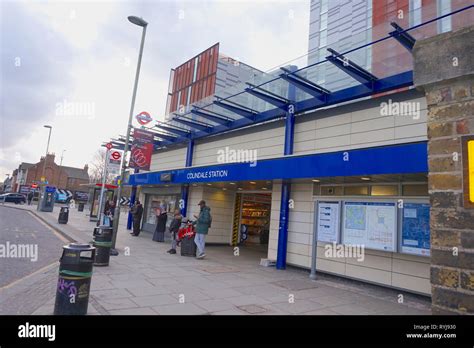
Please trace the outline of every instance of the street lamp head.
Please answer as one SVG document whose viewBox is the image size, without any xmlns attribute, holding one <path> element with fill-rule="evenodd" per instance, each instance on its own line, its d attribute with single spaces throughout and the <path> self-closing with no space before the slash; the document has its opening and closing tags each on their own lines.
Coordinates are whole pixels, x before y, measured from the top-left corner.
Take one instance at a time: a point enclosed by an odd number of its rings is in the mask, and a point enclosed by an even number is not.
<svg viewBox="0 0 474 348">
<path fill-rule="evenodd" d="M 49 125 L 44 125 L 45 128 L 47 128 L 51 129 L 53 127 Z"/>
<path fill-rule="evenodd" d="M 139 26 L 144 27 L 145 27 L 149 24 L 144 20 L 136 16 L 128 16 L 128 20 L 132 23 Z"/>
</svg>

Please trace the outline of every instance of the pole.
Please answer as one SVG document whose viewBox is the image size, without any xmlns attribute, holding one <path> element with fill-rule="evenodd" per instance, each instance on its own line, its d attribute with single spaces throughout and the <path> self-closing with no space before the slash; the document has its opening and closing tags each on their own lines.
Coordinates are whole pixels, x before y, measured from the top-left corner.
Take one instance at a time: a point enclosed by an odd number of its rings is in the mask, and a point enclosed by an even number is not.
<svg viewBox="0 0 474 348">
<path fill-rule="evenodd" d="M 119 204 L 120 200 L 123 183 L 123 180 L 125 176 L 126 164 L 126 159 L 127 153 L 129 149 L 129 144 L 130 134 L 132 126 L 133 115 L 139 77 L 144 44 L 146 32 L 146 24 L 143 29 L 138 60 L 135 79 L 133 92 L 126 135 L 125 139 L 124 152 L 124 157 L 122 163 L 121 174 L 119 180 L 117 192 L 117 200 Z M 111 251 L 111 255 L 118 255 L 118 253 L 115 249 L 118 227 L 119 225 L 120 209 L 120 203 L 115 210 L 113 222 L 113 234 Z"/>
<path fill-rule="evenodd" d="M 317 251 L 318 229 L 319 206 L 319 205 L 318 201 L 317 203 L 316 201 L 314 204 L 313 228 L 313 232 L 312 247 L 311 270 L 309 278 L 312 280 L 316 280 L 316 271 Z"/>
<path fill-rule="evenodd" d="M 52 127 L 50 126 L 48 126 L 49 130 L 48 140 L 47 144 L 46 153 L 42 170 L 42 174 L 40 179 L 44 177 L 45 177 L 45 171 L 46 167 L 47 155 L 49 151 L 49 147 L 51 134 Z M 40 206 L 42 195 L 41 197 L 41 192 L 44 191 L 45 183 L 42 181 L 41 180 L 40 187 L 40 192 L 38 196 L 38 199 L 37 210 L 40 210 Z M 42 189 L 43 187 L 43 191 Z"/>
<path fill-rule="evenodd" d="M 105 156 L 105 160 L 103 172 L 102 184 L 99 201 L 99 212 L 98 210 L 99 225 L 102 225 L 103 204 L 103 199 L 105 188 L 107 173 L 107 167 L 109 156 L 109 151 L 107 148 Z"/>
<path fill-rule="evenodd" d="M 49 127 L 49 132 L 47 146 L 45 158 L 42 172 L 42 177 L 46 176 L 45 175 L 46 163 L 47 155 L 49 151 L 49 146 L 51 134 L 52 127 Z"/>
<path fill-rule="evenodd" d="M 132 187 L 129 205 L 129 208 L 133 208 L 132 207 L 135 203 L 137 190 L 137 186 L 136 185 L 132 186 Z M 132 229 L 133 221 L 133 214 L 132 216 L 131 210 L 129 210 L 127 222 L 127 230 L 131 230 Z M 139 173 L 139 169 L 137 168 L 135 168 L 134 173 Z"/>
</svg>

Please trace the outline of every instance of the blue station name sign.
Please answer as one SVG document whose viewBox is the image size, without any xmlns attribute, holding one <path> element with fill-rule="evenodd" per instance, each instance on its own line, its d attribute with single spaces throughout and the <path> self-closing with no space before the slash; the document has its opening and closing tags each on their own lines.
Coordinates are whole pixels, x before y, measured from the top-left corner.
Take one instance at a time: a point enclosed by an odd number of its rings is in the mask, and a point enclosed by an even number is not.
<svg viewBox="0 0 474 348">
<path fill-rule="evenodd" d="M 163 171 L 134 174 L 130 176 L 129 185 L 153 185 L 169 183 L 189 183 L 231 181 L 260 180 L 312 178 L 339 176 L 423 173 L 428 172 L 427 155 L 427 142 L 419 142 L 418 143 L 404 144 L 329 153 L 298 156 L 291 156 L 262 160 L 250 163 L 235 163 L 221 164 L 202 167 L 193 167 Z M 171 180 L 163 181 L 164 174 L 168 174 Z"/>
</svg>

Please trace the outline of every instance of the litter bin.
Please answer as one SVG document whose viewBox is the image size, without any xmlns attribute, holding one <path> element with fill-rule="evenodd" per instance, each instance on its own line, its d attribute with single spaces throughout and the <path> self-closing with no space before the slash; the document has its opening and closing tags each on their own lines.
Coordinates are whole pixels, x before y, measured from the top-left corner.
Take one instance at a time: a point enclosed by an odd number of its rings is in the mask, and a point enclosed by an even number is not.
<svg viewBox="0 0 474 348">
<path fill-rule="evenodd" d="M 97 249 L 95 257 L 94 266 L 108 266 L 110 257 L 110 251 L 112 244 L 112 240 L 113 228 L 108 226 L 102 225 L 94 228 L 94 232 L 93 245 Z"/>
<path fill-rule="evenodd" d="M 180 229 L 178 233 L 178 237 L 180 241 L 181 247 L 181 256 L 190 256 L 195 257 L 196 255 L 196 251 L 197 247 L 194 241 L 195 235 L 194 226 L 191 224 L 189 224 L 185 227 Z"/>
<path fill-rule="evenodd" d="M 58 223 L 61 224 L 67 224 L 68 220 L 69 211 L 69 207 L 65 206 L 64 206 L 60 208 L 60 212 L 58 218 Z"/>
<path fill-rule="evenodd" d="M 56 296 L 54 311 L 54 315 L 86 315 L 87 311 L 92 273 L 95 254 L 95 248 L 88 244 L 71 243 L 71 244 L 63 246 L 63 252 L 60 260 L 59 273 Z"/>
<path fill-rule="evenodd" d="M 84 203 L 79 203 L 78 206 L 78 210 L 79 212 L 83 212 L 84 208 Z"/>
</svg>

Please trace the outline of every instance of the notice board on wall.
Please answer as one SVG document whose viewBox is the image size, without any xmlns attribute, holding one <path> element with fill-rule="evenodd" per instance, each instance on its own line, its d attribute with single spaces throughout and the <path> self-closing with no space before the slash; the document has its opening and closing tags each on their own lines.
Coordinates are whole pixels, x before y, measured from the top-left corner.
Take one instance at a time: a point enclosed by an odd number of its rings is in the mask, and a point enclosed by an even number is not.
<svg viewBox="0 0 474 348">
<path fill-rule="evenodd" d="M 401 224 L 401 252 L 411 254 L 426 256 L 430 256 L 430 205 L 427 203 L 404 203 L 402 211 Z"/>
<path fill-rule="evenodd" d="M 396 204 L 391 202 L 344 202 L 342 239 L 344 244 L 352 244 L 363 245 L 368 249 L 373 249 L 387 251 L 396 251 L 397 224 L 396 213 Z"/>
<path fill-rule="evenodd" d="M 340 202 L 336 201 L 318 201 L 317 233 L 318 241 L 331 243 L 334 242 L 339 243 L 340 229 Z"/>
</svg>

